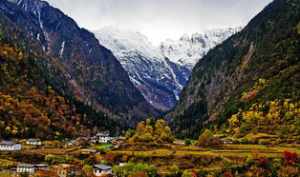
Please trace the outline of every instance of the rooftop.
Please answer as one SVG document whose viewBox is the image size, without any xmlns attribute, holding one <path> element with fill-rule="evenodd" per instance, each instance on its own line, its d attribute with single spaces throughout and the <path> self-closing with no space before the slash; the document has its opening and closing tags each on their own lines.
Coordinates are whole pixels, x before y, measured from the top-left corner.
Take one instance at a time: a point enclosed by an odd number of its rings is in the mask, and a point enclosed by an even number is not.
<svg viewBox="0 0 300 177">
<path fill-rule="evenodd" d="M 16 144 L 12 141 L 2 141 L 1 140 L 0 145 L 13 145 Z"/>
<path fill-rule="evenodd" d="M 96 136 L 109 136 L 111 134 L 108 132 L 99 132 L 101 133 L 97 133 Z"/>
<path fill-rule="evenodd" d="M 34 165 L 33 164 L 29 164 L 22 163 L 18 164 L 19 169 L 20 167 L 23 168 L 34 168 Z"/>
<path fill-rule="evenodd" d="M 42 141 L 39 139 L 29 139 L 27 141 L 35 142 L 38 141 Z"/>
<path fill-rule="evenodd" d="M 109 170 L 113 167 L 107 165 L 101 164 L 95 164 L 94 167 L 95 168 L 103 170 Z"/>
</svg>

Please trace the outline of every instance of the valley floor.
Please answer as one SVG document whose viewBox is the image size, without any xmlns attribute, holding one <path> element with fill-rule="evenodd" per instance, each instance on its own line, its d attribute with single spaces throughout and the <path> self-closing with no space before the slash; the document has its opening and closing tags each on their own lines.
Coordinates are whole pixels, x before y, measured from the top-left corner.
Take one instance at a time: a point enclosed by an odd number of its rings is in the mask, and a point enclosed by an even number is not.
<svg viewBox="0 0 300 177">
<path fill-rule="evenodd" d="M 295 152 L 300 155 L 300 145 L 291 145 L 271 146 L 247 144 L 229 144 L 218 147 L 212 148 L 202 148 L 194 146 L 176 145 L 169 145 L 151 148 L 144 146 L 146 145 L 127 147 L 122 149 L 114 150 L 109 153 L 115 156 L 116 159 L 125 158 L 138 162 L 149 163 L 154 165 L 158 169 L 158 173 L 161 176 L 174 176 L 172 167 L 176 166 L 181 170 L 193 170 L 198 172 L 209 173 L 222 172 L 226 168 L 242 166 L 246 164 L 251 159 L 258 159 L 262 158 L 271 159 L 282 159 L 285 152 Z"/>
<path fill-rule="evenodd" d="M 277 168 L 279 177 L 281 173 L 285 173 L 283 167 L 285 166 L 294 174 L 285 176 L 296 176 L 300 174 L 299 167 L 299 161 L 287 162 L 291 157 L 287 157 L 287 153 L 300 155 L 300 145 L 287 144 L 274 146 L 247 144 L 226 144 L 218 147 L 204 148 L 190 145 L 176 144 L 130 144 L 124 143 L 114 146 L 110 144 L 64 147 L 63 143 L 58 144 L 54 147 L 33 147 L 27 146 L 19 152 L 13 153 L 0 152 L 0 177 L 12 176 L 16 175 L 15 170 L 19 163 L 36 164 L 48 164 L 49 174 L 55 174 L 58 172 L 56 167 L 63 164 L 68 164 L 73 166 L 77 174 L 85 174 L 85 176 L 93 176 L 93 166 L 96 164 L 105 164 L 113 167 L 114 172 L 121 169 L 129 162 L 132 164 L 148 164 L 155 168 L 155 176 L 184 176 L 186 173 L 192 176 L 196 174 L 206 176 L 210 175 L 215 176 L 225 176 L 219 174 L 236 174 L 233 176 L 238 176 L 236 170 L 244 176 L 255 176 L 261 172 L 261 176 L 267 176 L 271 173 L 272 168 Z M 275 163 L 280 163 L 282 167 L 274 167 Z M 269 162 L 272 167 L 263 167 Z M 120 172 L 116 175 L 121 177 Z M 36 173 L 36 176 L 43 176 L 41 175 Z"/>
</svg>

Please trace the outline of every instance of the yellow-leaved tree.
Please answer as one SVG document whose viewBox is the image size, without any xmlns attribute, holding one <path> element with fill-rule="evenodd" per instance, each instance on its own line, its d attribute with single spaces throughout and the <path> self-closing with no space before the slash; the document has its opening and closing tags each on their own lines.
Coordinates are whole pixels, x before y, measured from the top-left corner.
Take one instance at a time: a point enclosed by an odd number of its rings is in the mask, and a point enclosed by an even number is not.
<svg viewBox="0 0 300 177">
<path fill-rule="evenodd" d="M 155 122 L 154 122 L 150 119 L 145 120 L 147 121 L 143 121 L 137 124 L 135 132 L 133 133 L 127 133 L 127 139 L 128 137 L 129 143 L 135 143 L 139 142 L 146 143 L 172 143 L 175 139 L 170 128 L 165 120 L 161 119 L 160 119 Z M 131 134 L 133 135 L 129 137 L 128 136 Z"/>
</svg>

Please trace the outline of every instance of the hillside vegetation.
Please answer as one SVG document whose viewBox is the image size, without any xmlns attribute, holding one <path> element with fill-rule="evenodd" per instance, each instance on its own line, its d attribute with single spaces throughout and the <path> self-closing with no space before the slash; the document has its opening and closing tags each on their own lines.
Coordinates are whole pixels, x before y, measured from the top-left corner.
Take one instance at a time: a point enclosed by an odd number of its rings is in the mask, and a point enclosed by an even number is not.
<svg viewBox="0 0 300 177">
<path fill-rule="evenodd" d="M 300 84 L 300 36 L 299 32 L 300 14 L 300 0 L 276 0 L 269 5 L 248 24 L 243 30 L 209 52 L 195 67 L 190 81 L 188 85 L 184 90 L 179 103 L 175 109 L 168 116 L 172 118 L 172 122 L 178 136 L 198 136 L 201 131 L 205 127 L 215 130 L 221 130 L 225 133 L 242 137 L 250 133 L 254 134 L 259 133 L 273 134 L 281 137 L 280 141 L 288 141 L 299 142 L 299 114 Z"/>
<path fill-rule="evenodd" d="M 91 133 L 94 127 L 101 128 L 107 128 L 111 127 L 112 121 L 106 120 L 105 123 L 99 123 L 100 119 L 105 120 L 104 114 L 93 111 L 71 97 L 66 96 L 56 90 L 59 87 L 64 87 L 65 81 L 59 73 L 60 68 L 53 64 L 54 60 L 44 55 L 40 46 L 31 38 L 27 36 L 21 30 L 17 28 L 7 19 L 0 14 L 0 106 L 0 137 L 4 138 L 23 137 L 57 138 L 84 135 Z"/>
</svg>

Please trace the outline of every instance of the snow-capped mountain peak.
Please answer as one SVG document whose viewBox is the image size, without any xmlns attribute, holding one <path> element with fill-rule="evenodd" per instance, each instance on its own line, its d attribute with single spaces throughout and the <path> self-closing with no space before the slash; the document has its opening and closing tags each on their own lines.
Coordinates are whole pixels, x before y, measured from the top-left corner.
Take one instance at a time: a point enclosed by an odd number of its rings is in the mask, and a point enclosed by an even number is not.
<svg viewBox="0 0 300 177">
<path fill-rule="evenodd" d="M 99 42 L 103 44 L 111 50 L 115 55 L 120 56 L 124 54 L 125 51 L 125 53 L 132 52 L 136 52 L 141 54 L 142 55 L 147 56 L 153 58 L 162 58 L 162 56 L 159 50 L 160 49 L 155 48 L 151 42 L 149 41 L 147 37 L 139 32 L 132 31 L 128 30 L 121 30 L 115 27 L 105 27 L 95 32 L 97 38 L 98 38 Z"/>
<path fill-rule="evenodd" d="M 195 33 L 191 35 L 186 34 L 179 38 L 179 40 L 173 40 L 169 39 L 161 43 L 160 48 L 162 55 L 170 59 L 171 61 L 181 65 L 187 66 L 191 68 L 211 49 L 225 40 L 242 29 L 239 26 L 238 28 L 233 28 L 217 29 L 206 31 L 202 33 Z"/>
<path fill-rule="evenodd" d="M 113 27 L 106 27 L 95 32 L 95 34 L 101 44 L 112 51 L 129 75 L 131 80 L 140 91 L 148 102 L 157 108 L 166 111 L 172 109 L 178 100 L 180 92 L 187 83 L 193 67 L 209 50 L 226 39 L 237 31 L 239 31 L 233 28 L 226 29 L 214 30 L 203 33 L 196 33 L 192 35 L 184 35 L 178 40 L 168 39 L 158 47 L 156 47 L 150 42 L 146 36 L 138 32 L 127 30 L 123 30 Z"/>
<path fill-rule="evenodd" d="M 138 32 L 124 30 L 120 30 L 116 28 L 107 27 L 95 32 L 95 34 L 98 39 L 100 44 L 110 49 L 118 59 L 129 75 L 131 80 L 141 92 L 148 102 L 157 108 L 165 111 L 171 109 L 175 104 L 179 97 L 179 94 L 189 78 L 190 70 L 184 67 L 178 66 L 165 58 L 160 52 L 160 50 L 151 43 L 146 36 Z"/>
</svg>

